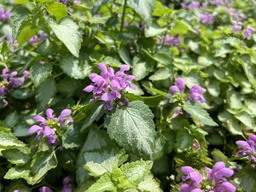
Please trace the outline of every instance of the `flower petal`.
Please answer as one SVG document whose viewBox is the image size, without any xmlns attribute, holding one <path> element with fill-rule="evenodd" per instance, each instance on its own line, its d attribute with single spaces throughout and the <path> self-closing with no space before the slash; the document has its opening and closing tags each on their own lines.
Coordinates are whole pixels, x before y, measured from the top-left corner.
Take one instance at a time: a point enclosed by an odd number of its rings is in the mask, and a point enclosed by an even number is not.
<svg viewBox="0 0 256 192">
<path fill-rule="evenodd" d="M 53 115 L 54 111 L 50 108 L 46 110 L 46 114 L 48 119 L 53 119 Z"/>
<path fill-rule="evenodd" d="M 34 133 L 39 131 L 43 129 L 43 128 L 37 125 L 33 125 L 33 126 L 29 128 L 28 133 Z"/>
</svg>

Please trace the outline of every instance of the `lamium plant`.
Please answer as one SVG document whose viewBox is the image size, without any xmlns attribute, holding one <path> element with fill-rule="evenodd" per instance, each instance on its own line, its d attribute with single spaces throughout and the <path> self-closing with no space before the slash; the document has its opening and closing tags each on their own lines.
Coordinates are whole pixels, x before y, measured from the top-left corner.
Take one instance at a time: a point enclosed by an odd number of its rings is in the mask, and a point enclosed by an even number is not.
<svg viewBox="0 0 256 192">
<path fill-rule="evenodd" d="M 188 0 L 184 1 L 150 0 L 1 0 L 0 5 L 0 136 L 0 191 L 7 192 L 79 192 L 132 191 L 159 192 L 163 191 L 178 192 L 253 192 L 256 188 L 255 156 L 256 144 L 256 94 L 256 37 L 255 2 L 251 0 Z"/>
</svg>

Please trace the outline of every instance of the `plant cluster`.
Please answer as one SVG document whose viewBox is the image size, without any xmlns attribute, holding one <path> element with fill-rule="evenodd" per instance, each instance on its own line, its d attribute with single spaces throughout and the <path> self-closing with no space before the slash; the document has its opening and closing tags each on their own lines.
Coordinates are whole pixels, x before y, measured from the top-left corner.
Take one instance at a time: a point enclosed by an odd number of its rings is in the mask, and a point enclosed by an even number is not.
<svg viewBox="0 0 256 192">
<path fill-rule="evenodd" d="M 14 192 L 72 192 L 138 191 L 153 192 L 167 191 L 176 192 L 253 192 L 256 188 L 256 124 L 256 79 L 256 32 L 256 3 L 252 0 L 186 0 L 182 1 L 148 0 L 1 0 L 0 5 L 0 70 L 2 71 L 0 83 L 0 191 Z"/>
</svg>

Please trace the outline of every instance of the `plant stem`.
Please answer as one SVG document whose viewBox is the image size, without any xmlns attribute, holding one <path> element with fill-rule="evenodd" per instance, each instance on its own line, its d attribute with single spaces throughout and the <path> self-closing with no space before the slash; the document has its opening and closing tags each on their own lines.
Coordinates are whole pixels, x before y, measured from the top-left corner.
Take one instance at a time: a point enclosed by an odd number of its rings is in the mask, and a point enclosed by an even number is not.
<svg viewBox="0 0 256 192">
<path fill-rule="evenodd" d="M 123 30 L 124 23 L 125 15 L 126 8 L 127 4 L 127 0 L 125 0 L 123 8 L 122 17 L 121 23 L 121 27 L 120 32 L 124 31 Z"/>
</svg>

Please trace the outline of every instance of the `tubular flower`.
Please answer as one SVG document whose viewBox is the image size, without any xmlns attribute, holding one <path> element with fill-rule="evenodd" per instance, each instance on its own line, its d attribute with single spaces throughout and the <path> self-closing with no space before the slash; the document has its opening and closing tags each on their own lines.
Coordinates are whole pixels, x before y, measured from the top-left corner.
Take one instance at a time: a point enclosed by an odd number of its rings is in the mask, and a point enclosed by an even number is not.
<svg viewBox="0 0 256 192">
<path fill-rule="evenodd" d="M 241 157 L 246 156 L 247 156 L 250 162 L 255 163 L 256 161 L 256 135 L 252 134 L 251 133 L 246 141 L 241 141 L 243 140 L 236 141 L 236 143 L 239 147 L 240 150 L 237 152 L 237 156 Z"/>
<path fill-rule="evenodd" d="M 57 118 L 53 115 L 54 111 L 50 108 L 46 110 L 46 114 L 47 118 L 41 117 L 43 116 L 38 115 L 34 117 L 34 121 L 39 122 L 39 125 L 32 125 L 28 131 L 30 133 L 35 133 L 37 134 L 35 139 L 38 140 L 40 140 L 42 136 L 43 137 L 48 138 L 48 141 L 49 145 L 53 145 L 56 143 L 57 139 L 56 131 L 61 131 L 61 129 L 66 128 L 69 124 L 73 122 L 73 120 L 70 116 L 71 114 L 71 110 L 69 109 L 63 109 L 59 117 Z"/>
<path fill-rule="evenodd" d="M 174 36 L 165 35 L 167 36 L 163 39 L 157 41 L 157 44 L 164 44 L 171 47 L 178 46 L 181 44 L 181 41 L 179 36 L 178 35 Z"/>
<path fill-rule="evenodd" d="M 176 92 L 183 93 L 185 89 L 185 83 L 183 79 L 182 78 L 178 78 L 175 80 L 176 84 L 170 87 L 169 90 L 171 95 L 174 95 Z"/>
<path fill-rule="evenodd" d="M 10 73 L 9 72 L 8 68 L 4 68 L 1 73 L 2 81 L 0 81 L 0 97 L 2 97 L 4 105 L 4 106 L 8 105 L 8 102 L 3 98 L 7 95 L 14 89 L 18 88 L 23 86 L 25 80 L 28 79 L 30 75 L 29 71 L 26 71 L 26 69 L 23 73 L 24 76 L 22 77 L 16 77 L 18 73 L 17 71 L 14 71 Z"/>
<path fill-rule="evenodd" d="M 101 63 L 97 67 L 101 70 L 101 74 L 99 75 L 95 73 L 90 74 L 89 77 L 91 79 L 92 83 L 83 89 L 84 91 L 89 92 L 93 92 L 93 97 L 94 101 L 101 100 L 105 102 L 105 104 L 104 108 L 108 110 L 112 110 L 113 108 L 114 103 L 116 100 L 121 99 L 121 95 L 127 87 L 131 87 L 129 88 L 135 89 L 135 87 L 131 85 L 131 81 L 135 78 L 134 76 L 125 74 L 125 71 L 127 71 L 130 69 L 130 65 L 123 65 L 119 68 L 121 69 L 115 73 L 113 68 L 109 67 L 107 68 L 105 64 Z M 126 102 L 125 100 L 124 103 Z"/>
<path fill-rule="evenodd" d="M 255 30 L 255 29 L 251 27 L 247 27 L 249 28 L 245 29 L 244 34 L 245 37 L 249 39 L 250 37 L 251 39 L 252 34 Z"/>
<path fill-rule="evenodd" d="M 224 162 L 218 162 L 214 165 L 213 169 L 206 167 L 202 170 L 204 170 L 208 173 L 207 177 L 203 177 L 199 172 L 195 171 L 192 167 L 188 166 L 182 166 L 181 171 L 186 175 L 182 177 L 182 181 L 185 182 L 190 179 L 190 183 L 186 183 L 181 185 L 179 189 L 180 192 L 200 192 L 204 191 L 215 192 L 234 192 L 236 191 L 236 187 L 225 179 L 231 177 L 234 173 L 232 169 L 226 168 Z"/>
<path fill-rule="evenodd" d="M 200 86 L 199 85 L 195 85 L 190 89 L 189 93 L 190 91 L 189 100 L 192 101 L 198 101 L 202 103 L 206 102 L 205 101 L 205 98 L 201 95 L 206 92 L 206 90 Z"/>
<path fill-rule="evenodd" d="M 188 100 L 196 102 L 197 101 L 203 103 L 207 100 L 201 95 L 207 91 L 199 85 L 193 85 L 189 92 L 189 95 Z M 172 86 L 170 86 L 169 91 L 170 95 L 175 95 L 177 93 L 183 93 L 185 89 L 185 83 L 183 79 L 182 78 L 178 78 L 175 80 L 176 84 Z"/>
</svg>

